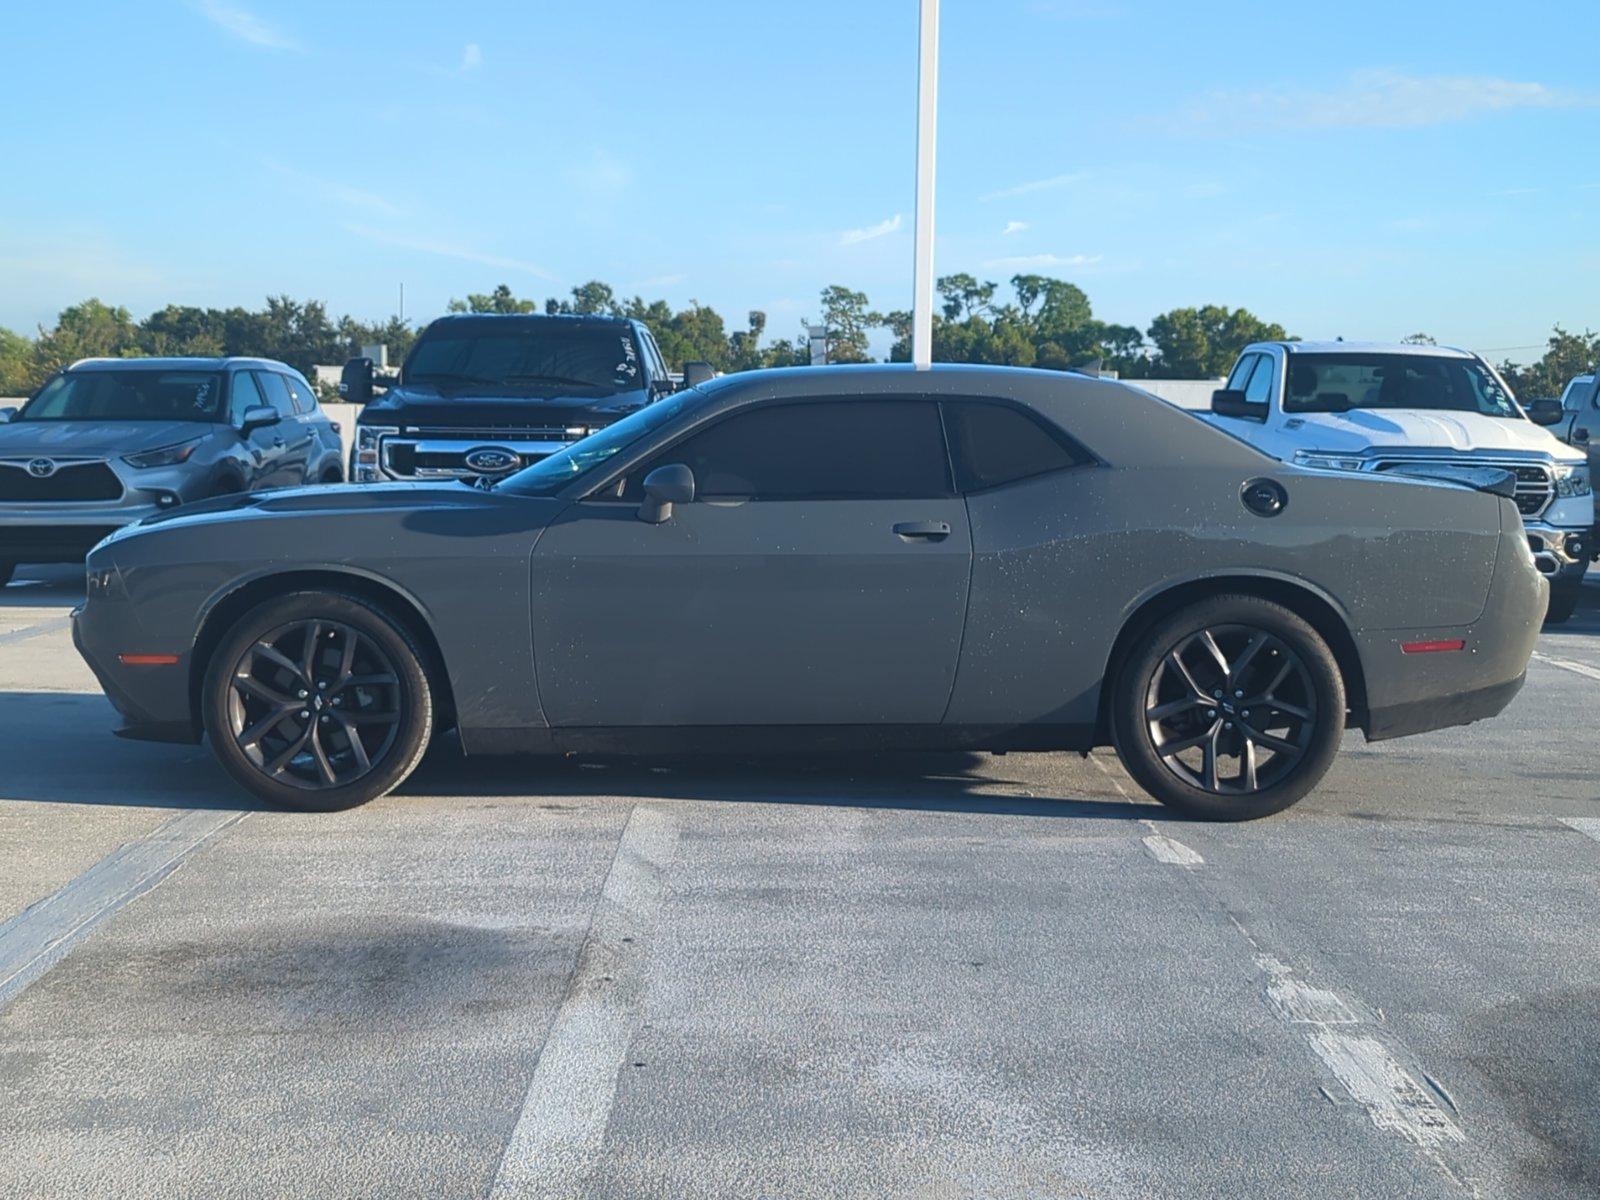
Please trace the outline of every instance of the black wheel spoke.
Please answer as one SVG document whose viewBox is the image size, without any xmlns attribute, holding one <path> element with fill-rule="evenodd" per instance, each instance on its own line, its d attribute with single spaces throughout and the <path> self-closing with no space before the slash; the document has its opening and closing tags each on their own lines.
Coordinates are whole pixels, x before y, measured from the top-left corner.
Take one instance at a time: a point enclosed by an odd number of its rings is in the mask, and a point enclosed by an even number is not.
<svg viewBox="0 0 1600 1200">
<path fill-rule="evenodd" d="M 230 683 L 227 716 L 236 745 L 257 769 L 276 782 L 311 791 L 345 786 L 362 779 L 382 763 L 400 734 L 406 711 L 401 673 L 376 637 L 342 622 L 310 618 L 274 629 L 250 645 L 241 655 Z"/>
<path fill-rule="evenodd" d="M 1231 673 L 1229 661 L 1223 652 L 1211 630 L 1207 629 L 1197 636 L 1201 644 L 1217 663 L 1220 669 L 1222 678 L 1225 682 L 1230 677 Z"/>
<path fill-rule="evenodd" d="M 1159 705 L 1149 710 L 1147 717 L 1153 721 L 1163 721 L 1173 716 L 1205 706 L 1209 701 L 1205 698 L 1198 696 L 1186 696 Z"/>
</svg>

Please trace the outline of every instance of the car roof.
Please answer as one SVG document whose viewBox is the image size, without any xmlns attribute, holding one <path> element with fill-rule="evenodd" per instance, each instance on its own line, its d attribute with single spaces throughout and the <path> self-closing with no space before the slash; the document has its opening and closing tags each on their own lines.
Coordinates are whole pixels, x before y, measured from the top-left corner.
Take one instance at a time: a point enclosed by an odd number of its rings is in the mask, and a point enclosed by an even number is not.
<svg viewBox="0 0 1600 1200">
<path fill-rule="evenodd" d="M 615 328 L 620 327 L 630 327 L 636 323 L 630 318 L 605 314 L 531 313 L 508 314 L 492 313 L 452 313 L 435 318 L 428 327 L 481 324 L 487 326 L 496 326 L 519 323 L 528 325 L 558 323 L 579 327 L 586 326 Z"/>
<path fill-rule="evenodd" d="M 1277 347 L 1291 354 L 1370 354 L 1405 355 L 1421 357 L 1441 357 L 1459 359 L 1470 359 L 1476 357 L 1472 352 L 1460 348 L 1427 344 L 1341 341 L 1297 341 L 1279 340 L 1255 343 L 1246 347 L 1246 351 Z"/>
<path fill-rule="evenodd" d="M 166 370 L 189 369 L 218 370 L 244 368 L 279 370 L 299 374 L 294 368 L 280 361 L 246 356 L 167 356 L 163 357 L 118 358 L 92 358 L 77 360 L 67 369 L 71 372 L 83 372 L 121 370 Z"/>
</svg>

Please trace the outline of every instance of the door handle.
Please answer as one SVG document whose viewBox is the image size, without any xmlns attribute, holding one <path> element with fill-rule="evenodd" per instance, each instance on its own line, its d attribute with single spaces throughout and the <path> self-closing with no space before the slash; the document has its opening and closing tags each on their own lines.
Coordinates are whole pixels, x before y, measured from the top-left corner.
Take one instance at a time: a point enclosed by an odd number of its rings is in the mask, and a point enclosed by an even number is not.
<svg viewBox="0 0 1600 1200">
<path fill-rule="evenodd" d="M 948 522 L 938 521 L 912 521 L 898 523 L 893 526 L 893 532 L 905 540 L 914 539 L 940 541 L 948 537 L 952 531 Z"/>
</svg>

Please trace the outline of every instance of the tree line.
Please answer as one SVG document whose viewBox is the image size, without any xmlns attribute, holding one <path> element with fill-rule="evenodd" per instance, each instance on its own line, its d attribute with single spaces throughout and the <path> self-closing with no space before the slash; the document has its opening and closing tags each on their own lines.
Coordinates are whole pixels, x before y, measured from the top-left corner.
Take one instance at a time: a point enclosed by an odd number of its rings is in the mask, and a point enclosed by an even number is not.
<svg viewBox="0 0 1600 1200">
<path fill-rule="evenodd" d="M 1000 364 L 1062 370 L 1094 366 L 1125 378 L 1210 378 L 1225 375 L 1243 345 L 1289 337 L 1285 329 L 1240 308 L 1212 305 L 1177 308 L 1157 316 L 1146 329 L 1096 319 L 1086 292 L 1069 281 L 1033 274 L 1014 275 L 1003 294 L 999 283 L 961 272 L 937 279 L 939 309 L 933 317 L 933 356 L 936 361 Z M 379 322 L 331 316 L 322 302 L 275 296 L 259 310 L 169 305 L 138 321 L 125 309 L 90 299 L 62 310 L 53 326 L 29 338 L 0 327 L 0 396 L 28 395 L 55 371 L 79 358 L 160 355 L 249 355 L 281 360 L 308 374 L 314 364 L 340 364 L 367 345 L 386 344 L 393 362 L 407 354 L 419 328 L 395 315 Z M 517 296 L 507 284 L 448 303 L 449 312 L 598 314 L 636 318 L 650 326 L 672 370 L 700 359 L 725 372 L 810 363 L 808 337 L 768 340 L 767 316 L 761 310 L 748 311 L 743 328 L 732 330 L 718 311 L 694 301 L 679 309 L 664 301 L 622 296 L 602 281 L 590 281 L 542 301 Z M 870 362 L 872 332 L 885 328 L 891 335 L 890 361 L 910 360 L 911 314 L 905 310 L 878 312 L 863 292 L 833 284 L 819 293 L 819 324 L 826 328 L 831 362 Z M 1499 369 L 1521 398 L 1558 395 L 1570 377 L 1591 369 L 1600 358 L 1600 333 L 1572 334 L 1557 326 L 1542 357 L 1526 367 L 1505 361 Z M 1432 341 L 1424 333 L 1405 340 Z"/>
</svg>

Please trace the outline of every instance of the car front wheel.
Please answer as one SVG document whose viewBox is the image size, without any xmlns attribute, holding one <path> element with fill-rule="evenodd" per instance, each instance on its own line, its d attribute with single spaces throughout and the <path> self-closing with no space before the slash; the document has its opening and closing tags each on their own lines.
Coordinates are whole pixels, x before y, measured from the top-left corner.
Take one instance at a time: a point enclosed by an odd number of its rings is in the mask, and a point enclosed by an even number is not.
<svg viewBox="0 0 1600 1200">
<path fill-rule="evenodd" d="M 1188 814 L 1212 820 L 1245 820 L 1284 810 L 1306 795 L 1324 776 L 1337 752 L 1345 723 L 1345 691 L 1336 658 L 1316 630 L 1288 608 L 1250 595 L 1225 595 L 1198 602 L 1162 620 L 1137 640 L 1114 685 L 1112 723 L 1117 752 L 1133 778 L 1158 801 Z"/>
<path fill-rule="evenodd" d="M 294 808 L 329 812 L 354 806 L 388 793 L 412 773 L 427 747 L 433 724 L 432 698 L 421 650 L 403 624 L 366 599 L 340 593 L 299 592 L 266 602 L 244 615 L 223 637 L 210 663 L 202 693 L 203 719 L 216 756 L 236 781 L 263 800 Z"/>
</svg>

